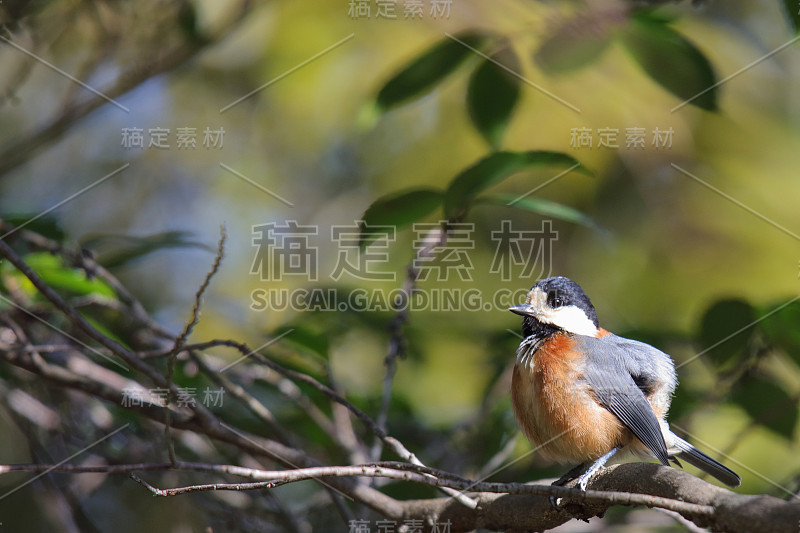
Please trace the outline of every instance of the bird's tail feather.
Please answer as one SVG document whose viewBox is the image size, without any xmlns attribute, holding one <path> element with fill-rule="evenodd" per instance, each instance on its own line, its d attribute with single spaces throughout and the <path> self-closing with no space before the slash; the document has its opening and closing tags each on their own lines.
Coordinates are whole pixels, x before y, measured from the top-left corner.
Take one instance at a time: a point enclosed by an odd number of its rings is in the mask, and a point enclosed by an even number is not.
<svg viewBox="0 0 800 533">
<path fill-rule="evenodd" d="M 673 433 L 673 446 L 678 450 L 676 454 L 678 458 L 682 459 L 710 475 L 726 485 L 733 487 L 739 486 L 741 482 L 741 477 L 737 474 L 714 459 L 710 457 Z"/>
</svg>

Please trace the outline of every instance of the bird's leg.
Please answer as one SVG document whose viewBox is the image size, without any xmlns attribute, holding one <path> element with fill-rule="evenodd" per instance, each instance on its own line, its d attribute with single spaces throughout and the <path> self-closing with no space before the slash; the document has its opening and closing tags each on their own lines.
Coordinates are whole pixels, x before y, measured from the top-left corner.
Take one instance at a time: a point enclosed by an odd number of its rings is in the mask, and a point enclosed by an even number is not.
<svg viewBox="0 0 800 533">
<path fill-rule="evenodd" d="M 606 454 L 597 459 L 594 463 L 590 464 L 586 463 L 581 464 L 572 469 L 556 481 L 552 483 L 552 486 L 561 486 L 578 477 L 578 486 L 582 491 L 586 490 L 589 480 L 599 471 L 603 468 L 606 463 L 620 448 L 615 447 Z M 556 498 L 551 495 L 549 499 L 552 507 L 557 510 L 560 508 L 559 502 L 562 498 Z"/>
<path fill-rule="evenodd" d="M 590 466 L 586 463 L 581 463 L 567 472 L 567 473 L 563 475 L 557 480 L 552 483 L 551 486 L 563 486 L 570 481 L 582 475 Z M 559 510 L 561 498 L 557 498 L 554 496 L 550 496 L 549 500 L 551 507 L 555 510 Z"/>
<path fill-rule="evenodd" d="M 581 463 L 567 472 L 557 480 L 550 485 L 555 486 L 563 486 L 570 481 L 579 477 L 586 472 L 586 470 L 591 466 L 587 463 Z"/>
<path fill-rule="evenodd" d="M 581 490 L 585 491 L 589 481 L 594 475 L 604 467 L 606 462 L 620 449 L 616 447 L 611 449 L 608 453 L 599 458 L 590 466 L 586 470 L 580 477 L 578 481 L 578 486 Z"/>
<path fill-rule="evenodd" d="M 582 475 L 590 465 L 586 463 L 582 463 L 577 466 L 550 484 L 551 487 L 562 487 L 577 477 Z M 561 498 L 557 498 L 554 496 L 550 496 L 550 506 L 557 511 L 560 509 Z"/>
</svg>

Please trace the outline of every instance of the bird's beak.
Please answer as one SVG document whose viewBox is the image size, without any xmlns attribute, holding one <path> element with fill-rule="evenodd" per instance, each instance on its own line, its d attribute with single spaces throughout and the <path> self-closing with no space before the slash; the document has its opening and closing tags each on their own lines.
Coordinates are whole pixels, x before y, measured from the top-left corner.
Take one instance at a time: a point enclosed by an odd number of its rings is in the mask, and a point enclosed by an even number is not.
<svg viewBox="0 0 800 533">
<path fill-rule="evenodd" d="M 534 307 L 528 304 L 522 304 L 520 305 L 509 307 L 509 311 L 522 316 L 534 316 Z"/>
</svg>

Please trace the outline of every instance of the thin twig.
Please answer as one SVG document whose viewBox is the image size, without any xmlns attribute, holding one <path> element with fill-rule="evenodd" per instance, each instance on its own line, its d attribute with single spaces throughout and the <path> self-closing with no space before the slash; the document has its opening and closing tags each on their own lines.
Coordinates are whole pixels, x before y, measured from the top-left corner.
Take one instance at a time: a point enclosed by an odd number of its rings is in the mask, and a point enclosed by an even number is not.
<svg viewBox="0 0 800 533">
<path fill-rule="evenodd" d="M 480 492 L 552 496 L 580 502 L 592 502 L 661 508 L 687 514 L 707 516 L 714 516 L 715 510 L 712 506 L 696 504 L 658 496 L 625 492 L 586 490 L 550 485 L 533 485 L 517 483 L 505 483 L 475 482 L 450 475 L 446 477 L 434 477 L 434 474 L 447 474 L 429 468 L 425 474 L 412 470 L 415 465 L 408 465 L 394 464 L 404 469 L 375 465 L 368 465 L 321 467 L 272 472 L 262 472 L 259 476 L 268 479 L 251 483 L 218 483 L 193 485 L 168 489 L 158 489 L 133 476 L 136 481 L 144 485 L 156 496 L 173 496 L 197 491 L 224 490 L 240 491 L 273 488 L 291 483 L 320 478 L 361 476 L 378 477 L 415 482 L 432 486 Z"/>
<path fill-rule="evenodd" d="M 218 29 L 206 33 L 202 39 L 188 39 L 152 54 L 145 60 L 141 58 L 131 63 L 130 67 L 122 71 L 111 85 L 101 90 L 105 97 L 95 96 L 60 109 L 60 113 L 49 120 L 43 126 L 27 135 L 20 136 L 0 147 L 0 180 L 12 170 L 28 161 L 42 149 L 55 141 L 82 119 L 107 103 L 106 98 L 114 99 L 119 97 L 152 78 L 184 64 L 208 46 L 220 41 L 234 30 L 250 11 L 254 3 L 250 0 L 242 0 L 237 9 L 227 10 L 232 16 L 220 25 Z"/>
<path fill-rule="evenodd" d="M 390 436 L 381 428 L 365 413 L 328 386 L 321 383 L 311 376 L 289 369 L 251 349 L 244 343 L 228 339 L 217 339 L 206 342 L 187 345 L 185 349 L 203 350 L 216 346 L 227 346 L 237 349 L 243 356 L 252 357 L 272 370 L 293 380 L 301 382 L 311 386 L 333 400 L 344 406 L 366 425 L 368 429 L 380 438 L 400 459 L 414 464 L 423 465 L 423 463 L 398 440 Z M 474 509 L 478 504 L 464 495 L 455 491 L 447 491 L 448 494 L 467 507 Z"/>
<path fill-rule="evenodd" d="M 407 274 L 404 280 L 401 292 L 402 301 L 395 303 L 396 313 L 390 324 L 390 340 L 388 350 L 384 362 L 386 369 L 382 384 L 382 391 L 380 407 L 376 419 L 377 426 L 385 431 L 391 400 L 394 377 L 397 369 L 397 359 L 405 357 L 406 344 L 404 333 L 404 326 L 408 321 L 409 317 L 410 301 L 416 287 L 416 283 L 420 273 L 419 261 L 434 256 L 436 249 L 446 245 L 447 233 L 445 229 L 438 227 L 429 232 L 423 239 L 423 245 L 416 252 L 412 261 L 407 267 Z M 373 461 L 379 461 L 383 442 L 381 438 L 376 437 L 370 456 Z"/>
<path fill-rule="evenodd" d="M 295 446 L 290 436 L 277 421 L 272 413 L 265 405 L 250 394 L 242 387 L 226 377 L 224 374 L 210 368 L 194 350 L 188 350 L 189 356 L 206 376 L 245 406 L 249 411 L 268 427 L 274 433 L 276 438 L 283 443 L 291 446 Z"/>
<path fill-rule="evenodd" d="M 152 319 L 143 306 L 120 281 L 101 265 L 97 263 L 91 255 L 84 250 L 72 250 L 63 246 L 59 243 L 29 230 L 23 229 L 15 232 L 14 236 L 21 238 L 35 247 L 63 257 L 71 264 L 84 270 L 88 276 L 97 277 L 107 283 L 114 291 L 118 298 L 128 309 L 131 317 L 142 326 L 161 338 L 173 340 L 174 335 Z M 0 231 L 5 234 L 14 229 L 12 225 L 0 221 Z"/>
<path fill-rule="evenodd" d="M 407 275 L 404 281 L 402 292 L 404 301 L 397 302 L 397 312 L 390 326 L 391 335 L 388 351 L 384 361 L 386 371 L 383 382 L 381 402 L 375 425 L 385 434 L 387 427 L 388 412 L 390 408 L 394 378 L 397 368 L 397 359 L 405 356 L 405 347 L 404 326 L 409 317 L 409 302 L 416 287 L 416 283 L 420 273 L 419 262 L 435 255 L 437 249 L 445 245 L 447 238 L 447 227 L 438 227 L 429 231 L 423 240 L 423 245 L 416 252 L 414 258 L 407 269 Z M 473 509 L 477 507 L 477 503 L 458 491 L 443 487 L 441 490 L 466 506 Z M 389 444 L 386 438 L 377 433 L 370 455 L 373 461 L 379 460 L 382 452 L 383 444 Z M 424 465 L 415 455 L 409 453 L 409 457 L 401 457 L 415 464 Z M 398 449 L 393 449 L 396 454 Z"/>
<path fill-rule="evenodd" d="M 190 319 L 186 323 L 180 335 L 176 338 L 167 363 L 166 387 L 168 390 L 165 414 L 164 433 L 169 458 L 172 463 L 176 462 L 175 452 L 171 434 L 170 404 L 178 399 L 172 388 L 176 360 L 187 339 L 199 321 L 200 310 L 203 296 L 220 267 L 224 254 L 224 246 L 226 238 L 226 232 L 223 224 L 220 228 L 220 237 L 216 255 L 211 269 L 207 274 L 195 295 Z"/>
<path fill-rule="evenodd" d="M 268 471 L 230 465 L 184 462 L 173 463 L 143 463 L 127 465 L 88 466 L 66 465 L 0 465 L 0 474 L 15 471 L 53 471 L 75 473 L 129 473 L 140 471 L 182 470 L 230 474 L 255 480 L 247 483 L 219 483 L 195 485 L 170 489 L 157 489 L 134 475 L 134 479 L 145 486 L 156 496 L 171 496 L 197 491 L 220 490 L 252 490 L 276 487 L 291 483 L 330 477 L 381 477 L 414 482 L 427 485 L 479 492 L 552 496 L 583 502 L 592 502 L 653 507 L 689 514 L 712 516 L 715 511 L 712 506 L 696 504 L 659 496 L 626 492 L 587 490 L 559 486 L 516 483 L 477 482 L 456 476 L 450 473 L 407 463 L 389 462 L 362 465 L 301 468 L 290 470 Z"/>
<path fill-rule="evenodd" d="M 115 340 L 105 335 L 89 323 L 87 319 L 66 302 L 58 293 L 43 281 L 33 270 L 4 240 L 0 239 L 0 254 L 4 257 L 30 280 L 37 290 L 69 319 L 72 324 L 92 339 L 119 357 L 131 367 L 148 377 L 152 382 L 160 387 L 167 387 L 167 380 L 156 369 L 150 366 L 140 359 L 130 350 Z M 206 423 L 213 423 L 214 416 L 197 403 L 193 408 L 195 415 Z M 169 389 L 177 393 L 173 384 Z"/>
<path fill-rule="evenodd" d="M 185 325 L 184 329 L 175 341 L 173 352 L 175 355 L 184 345 L 186 340 L 193 330 L 196 325 L 199 321 L 200 309 L 202 302 L 203 295 L 209 286 L 212 279 L 218 272 L 224 257 L 224 248 L 227 235 L 224 225 L 220 225 L 220 237 L 214 262 L 211 269 L 207 274 L 198 290 L 195 294 L 194 303 L 191 312 L 191 318 Z"/>
</svg>

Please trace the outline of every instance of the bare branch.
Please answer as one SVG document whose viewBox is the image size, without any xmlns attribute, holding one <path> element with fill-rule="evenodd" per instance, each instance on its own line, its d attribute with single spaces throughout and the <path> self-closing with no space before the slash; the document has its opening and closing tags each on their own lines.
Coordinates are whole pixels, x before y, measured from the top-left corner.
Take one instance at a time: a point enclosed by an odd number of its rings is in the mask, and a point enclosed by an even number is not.
<svg viewBox="0 0 800 533">
<path fill-rule="evenodd" d="M 11 378 L 31 382 L 31 375 L 52 386 L 81 393 L 70 397 L 89 397 L 111 402 L 164 426 L 174 435 L 189 436 L 188 432 L 207 437 L 211 442 L 235 450 L 236 461 L 251 466 L 269 458 L 270 470 L 225 464 L 181 462 L 172 454 L 168 462 L 151 463 L 66 465 L 62 464 L 0 465 L 0 474 L 19 471 L 42 472 L 130 474 L 153 495 L 166 496 L 213 490 L 262 490 L 312 479 L 327 490 L 345 520 L 351 515 L 342 498 L 352 499 L 384 517 L 397 520 L 451 521 L 451 531 L 467 531 L 481 528 L 497 530 L 546 530 L 574 518 L 588 518 L 602 513 L 612 505 L 634 505 L 668 510 L 699 526 L 732 531 L 794 531 L 800 514 L 800 502 L 787 502 L 767 496 L 743 496 L 709 484 L 688 473 L 648 463 L 617 465 L 603 470 L 591 482 L 586 493 L 573 488 L 526 484 L 476 482 L 448 472 L 426 467 L 405 446 L 335 389 L 308 375 L 287 368 L 238 341 L 221 339 L 191 344 L 186 343 L 199 316 L 201 298 L 222 258 L 222 242 L 214 266 L 196 295 L 194 308 L 184 331 L 160 352 L 133 352 L 89 324 L 76 309 L 37 276 L 5 241 L 0 240 L 0 254 L 11 262 L 69 322 L 66 330 L 46 334 L 53 344 L 42 343 L 41 324 L 15 309 L 0 312 L 0 360 L 9 363 Z M 274 414 L 241 384 L 254 379 L 264 379 L 305 411 L 345 452 L 364 445 L 351 430 L 352 443 L 343 444 L 341 432 L 316 403 L 308 387 L 319 393 L 355 418 L 403 461 L 334 466 L 324 464 L 342 459 L 334 448 L 329 459 L 314 458 L 304 446 L 311 448 L 277 420 Z M 185 408 L 154 401 L 124 405 L 124 390 L 131 385 L 143 387 L 137 380 L 144 377 L 174 393 L 175 385 L 142 356 L 175 358 L 184 352 L 213 380 L 247 408 L 277 440 L 244 432 L 203 408 Z M 370 486 L 365 480 L 378 478 L 415 483 L 447 490 L 453 497 L 398 501 Z M 128 375 L 107 369 L 88 358 L 77 344 L 69 344 L 70 333 L 86 335 L 109 353 L 118 356 L 139 372 Z M 171 488 L 159 488 L 140 473 L 165 471 L 204 472 L 223 479 Z M 199 352 L 211 347 L 228 347 L 259 363 L 221 375 L 216 360 Z M 567 505 L 560 511 L 551 510 L 547 496 L 566 497 Z M 39 304 L 48 318 L 52 316 L 48 304 Z M 511 449 L 509 445 L 497 455 L 495 463 Z M 226 476 L 244 478 L 238 483 Z"/>
<path fill-rule="evenodd" d="M 68 263 L 82 269 L 91 277 L 97 277 L 107 283 L 114 291 L 122 304 L 126 306 L 132 318 L 140 325 L 158 337 L 165 339 L 173 339 L 174 335 L 152 319 L 143 306 L 120 281 L 101 265 L 96 262 L 90 253 L 85 250 L 73 250 L 66 248 L 59 243 L 34 232 L 24 229 L 14 232 L 14 236 L 20 238 L 39 249 L 64 257 Z M 12 225 L 0 221 L 0 230 L 4 235 L 15 229 Z"/>
<path fill-rule="evenodd" d="M 220 237 L 218 244 L 217 252 L 211 269 L 207 274 L 198 290 L 196 291 L 190 319 L 185 325 L 184 329 L 175 341 L 171 359 L 174 366 L 174 357 L 180 350 L 198 322 L 203 295 L 209 286 L 212 279 L 218 272 L 224 255 L 224 248 L 227 235 L 223 224 L 220 228 Z"/>
<path fill-rule="evenodd" d="M 394 378 L 397 368 L 397 359 L 405 356 L 405 349 L 404 326 L 409 318 L 409 302 L 416 287 L 416 282 L 419 277 L 420 272 L 418 264 L 419 260 L 432 257 L 437 248 L 445 245 L 447 238 L 447 232 L 441 228 L 435 228 L 429 232 L 423 240 L 424 245 L 417 250 L 412 261 L 407 267 L 407 273 L 403 283 L 401 293 L 404 301 L 396 303 L 397 312 L 390 324 L 390 338 L 389 347 L 384 362 L 386 372 L 382 384 L 382 392 L 380 408 L 376 420 L 377 426 L 385 431 L 387 418 L 391 399 Z M 382 439 L 377 438 L 371 451 L 371 459 L 375 461 L 379 460 L 382 449 Z"/>
<path fill-rule="evenodd" d="M 180 335 L 176 338 L 167 363 L 166 387 L 168 391 L 167 398 L 167 407 L 177 399 L 173 390 L 173 381 L 175 365 L 178 355 L 190 334 L 198 322 L 202 298 L 212 279 L 219 270 L 224 254 L 224 246 L 226 238 L 225 226 L 220 226 L 220 237 L 217 252 L 211 269 L 207 274 L 198 290 L 196 291 L 190 319 L 186 323 Z M 177 461 L 170 431 L 170 410 L 166 408 L 165 413 L 164 434 L 169 457 L 172 464 Z"/>
<path fill-rule="evenodd" d="M 222 340 L 219 339 L 187 346 L 187 348 L 202 350 L 215 346 L 227 346 L 235 348 L 245 356 L 252 357 L 269 368 L 293 380 L 302 382 L 313 387 L 324 394 L 329 398 L 339 403 L 348 409 L 360 420 L 400 458 L 413 464 L 422 465 L 421 461 L 398 440 L 390 436 L 382 429 L 365 413 L 332 389 L 308 375 L 288 369 L 257 352 L 250 349 L 246 344 L 231 340 Z M 476 504 L 462 494 L 455 493 L 451 495 L 464 505 L 474 508 Z"/>
<path fill-rule="evenodd" d="M 0 474 L 16 471 L 54 471 L 76 473 L 129 473 L 139 471 L 152 471 L 175 470 L 211 472 L 237 475 L 258 481 L 254 483 L 218 483 L 159 490 L 149 486 L 157 496 L 172 496 L 196 491 L 217 490 L 249 490 L 278 487 L 285 484 L 331 477 L 379 477 L 414 482 L 433 486 L 481 492 L 561 497 L 576 501 L 656 507 L 683 513 L 712 516 L 715 512 L 712 507 L 684 502 L 673 499 L 644 494 L 591 490 L 583 492 L 579 489 L 548 485 L 534 485 L 530 484 L 478 482 L 462 478 L 446 472 L 407 463 L 388 462 L 369 465 L 316 467 L 277 471 L 266 471 L 236 466 L 185 462 L 170 463 L 145 463 L 125 465 L 91 466 L 59 465 L 0 465 Z"/>
<path fill-rule="evenodd" d="M 453 522 L 452 531 L 464 531 L 480 527 L 494 530 L 523 529 L 549 529 L 574 517 L 587 518 L 603 512 L 611 505 L 645 506 L 673 511 L 703 527 L 735 531 L 793 531 L 800 511 L 800 502 L 785 502 L 774 497 L 739 495 L 725 489 L 711 485 L 685 472 L 651 463 L 635 463 L 611 466 L 598 474 L 590 484 L 591 489 L 584 492 L 574 488 L 514 483 L 477 483 L 446 472 L 404 463 L 389 462 L 367 465 L 304 468 L 279 471 L 267 471 L 227 465 L 179 462 L 100 466 L 50 465 L 14 465 L 0 466 L 0 472 L 53 470 L 72 473 L 86 472 L 131 473 L 138 471 L 191 470 L 235 475 L 253 480 L 245 483 L 214 483 L 166 489 L 158 489 L 137 476 L 136 480 L 156 496 L 172 496 L 191 492 L 213 490 L 248 490 L 263 489 L 311 479 L 360 476 L 379 477 L 409 481 L 433 486 L 475 490 L 481 493 L 475 496 L 480 505 L 476 510 L 467 509 L 449 498 L 404 501 L 395 517 L 426 517 L 440 521 L 447 519 Z M 551 510 L 546 496 L 551 495 L 569 499 L 564 511 Z M 762 512 L 753 514 L 751 507 L 757 504 Z M 648 492 L 629 492 L 630 488 L 639 490 L 645 488 Z"/>
<path fill-rule="evenodd" d="M 227 378 L 224 374 L 212 369 L 196 354 L 194 350 L 189 350 L 190 357 L 198 366 L 202 372 L 218 385 L 222 387 L 231 395 L 245 406 L 255 416 L 273 431 L 277 439 L 283 443 L 289 445 L 293 445 L 292 441 L 290 436 L 277 421 L 271 411 L 242 387 Z"/>
<path fill-rule="evenodd" d="M 146 60 L 133 61 L 130 67 L 123 71 L 110 86 L 101 90 L 106 97 L 97 96 L 72 103 L 64 107 L 58 115 L 53 117 L 43 126 L 27 135 L 22 136 L 0 148 L 0 179 L 12 170 L 25 163 L 33 157 L 41 150 L 59 138 L 79 121 L 107 103 L 107 98 L 116 99 L 150 79 L 184 64 L 208 46 L 219 41 L 230 33 L 245 17 L 249 13 L 253 3 L 248 0 L 242 0 L 237 9 L 231 10 L 233 16 L 208 35 L 201 39 L 187 39 L 150 55 Z"/>
</svg>

